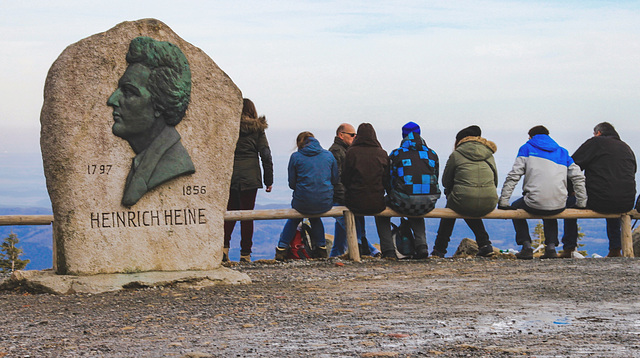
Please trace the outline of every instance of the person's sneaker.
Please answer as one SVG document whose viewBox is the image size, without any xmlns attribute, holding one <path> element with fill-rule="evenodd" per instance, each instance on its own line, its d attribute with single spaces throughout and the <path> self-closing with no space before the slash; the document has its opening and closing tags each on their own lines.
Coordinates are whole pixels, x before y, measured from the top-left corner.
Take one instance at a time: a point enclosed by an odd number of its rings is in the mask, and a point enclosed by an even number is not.
<svg viewBox="0 0 640 358">
<path fill-rule="evenodd" d="M 382 258 L 382 252 L 378 252 L 374 254 L 373 257 L 376 258 Z"/>
<path fill-rule="evenodd" d="M 240 262 L 251 262 L 251 256 L 250 254 L 248 255 L 241 255 L 240 258 Z"/>
<path fill-rule="evenodd" d="M 229 248 L 223 248 L 223 253 L 222 262 L 228 262 L 229 260 L 228 256 L 229 252 Z"/>
<path fill-rule="evenodd" d="M 445 254 L 434 249 L 431 254 L 431 257 L 440 258 L 444 258 L 445 256 Z"/>
<path fill-rule="evenodd" d="M 286 248 L 282 248 L 276 247 L 275 258 L 276 261 L 284 261 L 287 259 L 287 255 L 288 251 Z"/>
<path fill-rule="evenodd" d="M 488 244 L 481 247 L 479 249 L 477 256 L 482 257 L 490 257 L 495 255 L 492 245 Z"/>
<path fill-rule="evenodd" d="M 543 259 L 553 259 L 558 258 L 557 252 L 556 252 L 555 248 L 545 248 L 545 252 L 544 252 L 543 256 L 540 257 Z"/>
<path fill-rule="evenodd" d="M 533 249 L 531 248 L 524 248 L 519 252 L 515 254 L 515 255 L 517 259 L 526 260 L 532 260 L 533 258 Z"/>
<path fill-rule="evenodd" d="M 572 249 L 564 249 L 560 255 L 558 256 L 561 258 L 572 258 L 572 253 L 574 252 L 575 248 L 570 248 Z"/>
<path fill-rule="evenodd" d="M 622 257 L 621 249 L 613 249 L 615 250 L 610 250 L 607 256 L 605 256 L 609 258 L 614 257 Z"/>
<path fill-rule="evenodd" d="M 324 259 L 328 258 L 328 254 L 326 246 L 320 246 L 316 248 L 316 257 L 319 258 Z"/>
</svg>

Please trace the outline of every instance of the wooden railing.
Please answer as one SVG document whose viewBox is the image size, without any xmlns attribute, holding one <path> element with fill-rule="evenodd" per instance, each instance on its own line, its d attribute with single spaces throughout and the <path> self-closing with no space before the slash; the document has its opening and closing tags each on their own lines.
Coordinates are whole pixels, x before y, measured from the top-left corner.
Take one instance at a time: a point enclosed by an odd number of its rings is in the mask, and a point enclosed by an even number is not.
<svg viewBox="0 0 640 358">
<path fill-rule="evenodd" d="M 359 262 L 360 258 L 357 241 L 354 214 L 344 206 L 336 206 L 324 213 L 316 215 L 306 215 L 292 209 L 245 210 L 241 211 L 227 211 L 224 216 L 224 221 L 265 220 L 317 217 L 335 217 L 344 216 L 347 236 L 349 255 L 352 260 Z M 622 252 L 624 257 L 634 257 L 631 227 L 631 219 L 640 219 L 640 214 L 635 210 L 620 214 L 602 214 L 591 210 L 577 209 L 566 209 L 561 213 L 550 216 L 533 215 L 523 210 L 502 210 L 496 209 L 482 218 L 485 219 L 574 219 L 621 218 L 622 222 Z M 27 225 L 50 225 L 54 219 L 52 215 L 9 215 L 0 217 L 0 226 Z M 428 218 L 468 218 L 458 214 L 450 209 L 438 208 L 421 217 Z M 374 216 L 401 217 L 405 216 L 388 208 Z"/>
<path fill-rule="evenodd" d="M 337 206 L 324 213 L 317 215 L 305 215 L 293 209 L 263 210 L 231 211 L 226 212 L 224 217 L 225 221 L 238 220 L 266 220 L 315 217 L 335 217 L 344 216 L 347 235 L 347 242 L 349 250 L 349 255 L 352 260 L 359 262 L 360 258 L 357 241 L 355 226 L 354 214 L 343 206 Z M 621 214 L 603 214 L 591 210 L 577 209 L 567 209 L 557 215 L 546 216 L 533 215 L 521 209 L 517 210 L 502 210 L 497 209 L 484 216 L 483 219 L 577 219 L 600 218 L 622 218 L 622 251 L 624 257 L 634 257 L 631 228 L 631 218 L 640 219 L 640 214 L 635 210 Z M 422 217 L 427 218 L 469 218 L 460 215 L 450 209 L 444 208 L 437 208 Z M 374 216 L 401 217 L 405 216 L 388 208 Z"/>
</svg>

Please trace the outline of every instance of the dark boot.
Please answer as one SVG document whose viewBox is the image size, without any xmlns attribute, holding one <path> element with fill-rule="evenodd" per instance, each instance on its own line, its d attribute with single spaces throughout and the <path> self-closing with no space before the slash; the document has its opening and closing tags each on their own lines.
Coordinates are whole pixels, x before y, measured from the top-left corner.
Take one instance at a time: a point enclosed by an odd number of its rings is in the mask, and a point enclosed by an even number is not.
<svg viewBox="0 0 640 358">
<path fill-rule="evenodd" d="M 517 259 L 528 260 L 534 259 L 533 258 L 533 250 L 531 245 L 531 241 L 525 241 L 522 246 L 522 248 L 520 252 L 515 255 Z"/>
<path fill-rule="evenodd" d="M 383 259 L 392 260 L 397 260 L 397 256 L 395 251 L 386 251 L 382 253 L 382 257 Z"/>
<path fill-rule="evenodd" d="M 479 250 L 476 256 L 483 257 L 490 257 L 495 255 L 494 250 L 491 244 L 480 247 Z"/>
<path fill-rule="evenodd" d="M 424 259 L 428 258 L 428 249 L 426 245 L 420 245 L 416 250 L 416 254 L 412 257 L 415 259 Z"/>
<path fill-rule="evenodd" d="M 560 258 L 572 258 L 572 254 L 575 250 L 575 248 L 565 248 L 560 255 Z"/>
<path fill-rule="evenodd" d="M 545 251 L 542 257 L 540 258 L 545 259 L 553 259 L 558 258 L 558 256 L 556 252 L 556 248 L 555 244 L 547 244 L 545 247 Z"/>
<path fill-rule="evenodd" d="M 613 249 L 612 251 L 611 249 L 606 257 L 610 258 L 613 257 L 622 257 L 621 249 Z"/>
<path fill-rule="evenodd" d="M 434 249 L 431 254 L 431 257 L 439 258 L 443 258 L 445 257 L 445 253 L 443 253 Z"/>
<path fill-rule="evenodd" d="M 283 261 L 287 260 L 288 253 L 288 249 L 286 248 L 282 248 L 276 247 L 275 258 L 276 261 Z"/>
<path fill-rule="evenodd" d="M 317 247 L 315 251 L 316 251 L 315 257 L 318 258 L 324 259 L 328 258 L 328 252 L 326 246 L 321 246 Z"/>
</svg>

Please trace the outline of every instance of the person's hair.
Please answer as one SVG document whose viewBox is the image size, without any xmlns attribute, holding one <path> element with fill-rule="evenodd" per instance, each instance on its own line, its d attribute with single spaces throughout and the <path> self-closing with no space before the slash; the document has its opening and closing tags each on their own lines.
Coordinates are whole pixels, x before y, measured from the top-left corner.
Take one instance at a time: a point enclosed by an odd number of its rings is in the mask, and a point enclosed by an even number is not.
<svg viewBox="0 0 640 358">
<path fill-rule="evenodd" d="M 299 133 L 296 139 L 296 144 L 298 149 L 300 149 L 304 148 L 307 143 L 308 138 L 313 137 L 315 136 L 310 132 L 306 131 Z"/>
<path fill-rule="evenodd" d="M 549 135 L 549 130 L 545 127 L 541 125 L 537 125 L 539 126 L 532 127 L 529 131 L 528 134 L 531 138 L 535 136 L 540 134 Z"/>
<path fill-rule="evenodd" d="M 597 124 L 594 128 L 594 133 L 600 132 L 602 135 L 607 136 L 617 136 L 618 134 L 613 125 L 608 122 L 604 122 Z"/>
<path fill-rule="evenodd" d="M 245 116 L 250 118 L 257 119 L 258 117 L 257 111 L 254 104 L 250 99 L 244 97 L 243 101 L 243 105 L 242 116 Z"/>
<path fill-rule="evenodd" d="M 174 44 L 155 40 L 149 37 L 136 37 L 130 43 L 128 52 L 125 59 L 130 65 L 138 63 L 148 67 L 151 71 L 149 78 L 149 89 L 155 109 L 164 114 L 164 119 L 167 125 L 176 126 L 183 118 L 190 102 L 191 82 L 191 71 L 186 57 L 180 49 Z"/>
<path fill-rule="evenodd" d="M 342 132 L 343 132 L 347 124 L 346 123 L 342 123 L 337 129 L 336 132 L 336 136 L 337 136 Z"/>
</svg>

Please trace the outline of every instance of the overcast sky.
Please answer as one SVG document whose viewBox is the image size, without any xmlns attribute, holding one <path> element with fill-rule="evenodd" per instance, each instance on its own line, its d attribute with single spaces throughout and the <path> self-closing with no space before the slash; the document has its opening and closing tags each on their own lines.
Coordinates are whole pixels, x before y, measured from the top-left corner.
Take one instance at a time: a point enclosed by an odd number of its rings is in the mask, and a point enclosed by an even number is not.
<svg viewBox="0 0 640 358">
<path fill-rule="evenodd" d="M 233 80 L 246 97 L 251 98 L 270 122 L 270 137 L 276 151 L 293 148 L 293 134 L 303 130 L 316 130 L 323 146 L 330 146 L 331 132 L 341 122 L 372 122 L 388 152 L 399 144 L 401 125 L 410 120 L 420 123 L 426 138 L 445 159 L 451 151 L 454 134 L 469 124 L 480 124 L 488 138 L 494 140 L 512 162 L 517 146 L 526 141 L 526 131 L 535 124 L 546 124 L 558 141 L 572 151 L 589 136 L 594 125 L 601 121 L 611 121 L 635 150 L 640 150 L 636 128 L 640 118 L 640 1 L 298 1 L 106 1 L 0 1 L 0 151 L 38 149 L 39 114 L 45 77 L 49 67 L 66 46 L 96 33 L 105 31 L 123 21 L 154 17 L 164 22 L 183 38 L 204 50 Z"/>
</svg>

